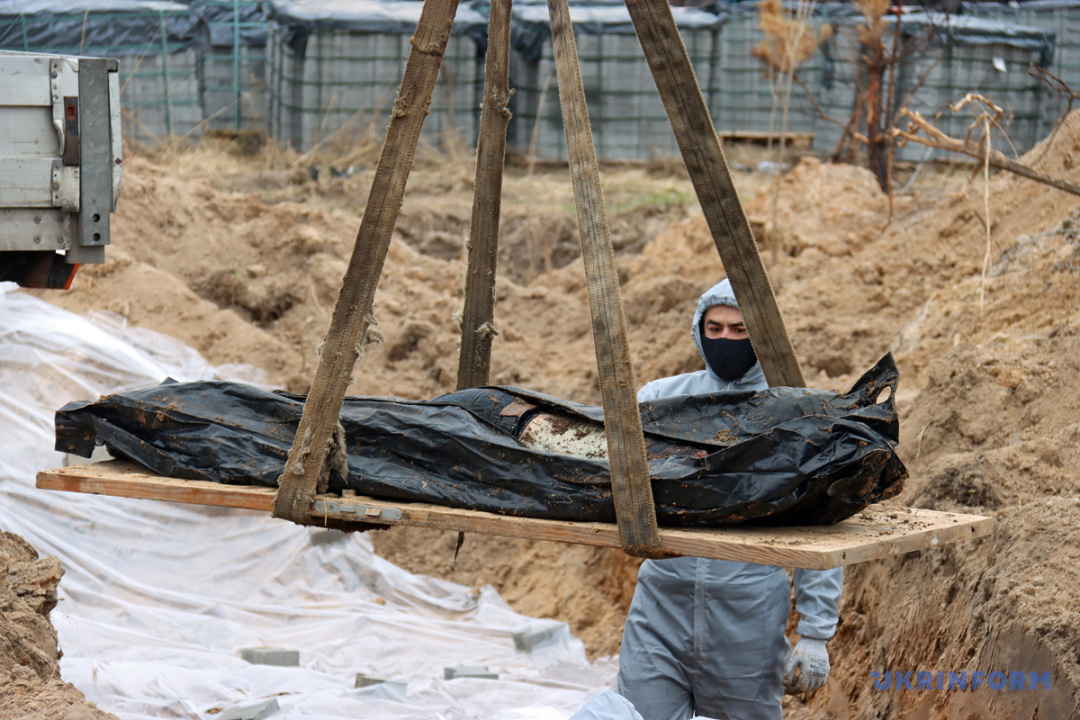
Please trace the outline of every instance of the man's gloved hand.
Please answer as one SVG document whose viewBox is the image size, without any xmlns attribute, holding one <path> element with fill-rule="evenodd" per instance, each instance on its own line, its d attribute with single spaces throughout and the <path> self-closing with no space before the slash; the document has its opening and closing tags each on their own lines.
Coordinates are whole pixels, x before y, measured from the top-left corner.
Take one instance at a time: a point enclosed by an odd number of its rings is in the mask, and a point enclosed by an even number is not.
<svg viewBox="0 0 1080 720">
<path fill-rule="evenodd" d="M 794 693 L 808 692 L 818 689 L 826 683 L 830 670 L 830 663 L 825 640 L 803 637 L 797 642 L 786 663 L 783 680 L 785 688 Z M 800 675 L 796 676 L 796 671 L 800 671 Z"/>
</svg>

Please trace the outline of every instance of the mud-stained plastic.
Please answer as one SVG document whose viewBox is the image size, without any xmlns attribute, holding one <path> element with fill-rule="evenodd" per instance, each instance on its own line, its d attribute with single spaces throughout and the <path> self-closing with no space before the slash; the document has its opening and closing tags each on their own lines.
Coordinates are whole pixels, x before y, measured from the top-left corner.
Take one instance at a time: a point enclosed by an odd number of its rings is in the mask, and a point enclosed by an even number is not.
<svg viewBox="0 0 1080 720">
<path fill-rule="evenodd" d="M 658 523 L 671 526 L 705 526 L 742 524 L 831 525 L 899 492 L 907 472 L 895 452 L 899 429 L 894 401 L 899 372 L 889 354 L 858 380 L 847 394 L 802 388 L 771 388 L 762 392 L 678 396 L 640 403 Z M 346 397 L 341 413 L 348 449 L 348 477 L 331 477 L 330 491 L 352 490 L 380 498 L 425 502 L 523 517 L 614 522 L 608 462 L 527 448 L 516 439 L 537 413 L 574 420 L 604 421 L 601 409 L 511 387 L 469 389 L 420 402 L 381 397 Z M 69 403 L 56 414 L 56 449 L 86 457 L 101 443 L 115 456 L 130 458 L 161 476 L 276 487 L 302 412 L 304 397 L 227 382 L 174 383 L 106 396 L 97 401 Z"/>
</svg>

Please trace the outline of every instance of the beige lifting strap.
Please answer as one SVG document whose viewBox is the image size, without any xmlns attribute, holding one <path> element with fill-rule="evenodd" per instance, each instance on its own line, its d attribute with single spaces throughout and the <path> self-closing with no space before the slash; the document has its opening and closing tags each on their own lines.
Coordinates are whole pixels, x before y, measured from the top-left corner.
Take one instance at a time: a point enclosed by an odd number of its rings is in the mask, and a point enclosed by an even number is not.
<svg viewBox="0 0 1080 720">
<path fill-rule="evenodd" d="M 493 324 L 503 168 L 505 161 L 506 136 L 510 115 L 507 105 L 510 97 L 509 80 L 510 18 L 511 0 L 491 0 L 485 76 L 485 86 L 481 120 L 470 234 L 467 246 L 468 258 L 461 329 L 462 339 L 459 360 L 457 390 L 486 385 L 489 380 L 492 341 L 496 331 Z"/>
<path fill-rule="evenodd" d="M 755 240 L 731 179 L 725 158 L 668 2 L 664 0 L 625 0 L 626 4 L 712 236 L 739 303 L 754 349 L 760 361 L 766 378 L 771 386 L 804 387 L 805 381 Z"/>
<path fill-rule="evenodd" d="M 280 477 L 272 515 L 301 524 L 308 524 L 316 493 L 325 491 L 327 461 L 335 444 L 335 432 L 344 396 L 359 354 L 370 333 L 373 320 L 372 306 L 421 131 L 451 31 L 458 0 L 425 1 L 395 104 L 362 221 L 325 340 L 314 380 L 283 473 Z"/>
<path fill-rule="evenodd" d="M 548 0 L 557 77 L 584 262 L 607 438 L 612 490 L 617 520 L 624 551 L 632 555 L 647 557 L 664 557 L 657 526 L 649 472 L 617 274 L 574 36 L 566 0 Z"/>
</svg>

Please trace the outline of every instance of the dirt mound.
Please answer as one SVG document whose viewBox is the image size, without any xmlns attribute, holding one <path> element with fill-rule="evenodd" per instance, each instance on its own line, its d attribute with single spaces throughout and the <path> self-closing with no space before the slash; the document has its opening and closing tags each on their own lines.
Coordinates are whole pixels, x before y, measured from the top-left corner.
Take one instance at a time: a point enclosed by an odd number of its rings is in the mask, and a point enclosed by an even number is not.
<svg viewBox="0 0 1080 720">
<path fill-rule="evenodd" d="M 863 710 L 852 717 L 1071 717 L 1075 711 L 1080 680 L 1076 649 L 1080 643 L 1080 592 L 1073 581 L 1080 560 L 1079 501 L 1074 480 L 1080 463 L 1079 384 L 1076 380 L 1080 354 L 1080 331 L 1071 326 L 1051 336 L 1033 337 L 1025 348 L 961 345 L 929 364 L 928 377 L 906 416 L 904 451 L 913 476 L 899 502 L 915 506 L 993 516 L 996 523 L 992 537 L 975 545 L 960 545 L 853 568 L 847 573 L 837 649 L 837 690 L 814 706 L 827 708 L 837 693 L 851 692 Z M 874 691 L 867 675 L 871 670 L 940 671 L 976 670 L 1051 674 L 1045 692 L 922 693 Z"/>
<path fill-rule="evenodd" d="M 878 236 L 888 209 L 888 199 L 882 194 L 872 173 L 865 169 L 849 165 L 829 165 L 816 158 L 807 157 L 781 179 L 775 194 L 772 189 L 763 190 L 745 207 L 759 241 L 770 254 L 775 244 L 778 252 L 800 260 L 801 266 L 825 258 L 850 256 Z M 908 198 L 898 209 L 903 212 L 911 202 Z"/>
<path fill-rule="evenodd" d="M 59 678 L 59 653 L 56 632 L 49 620 L 49 614 L 57 603 L 57 586 L 63 572 L 56 557 L 41 559 L 36 551 L 20 537 L 0 531 L 0 660 L 0 717 L 28 720 L 104 720 L 116 717 L 99 710 L 91 703 L 87 703 L 82 692 Z"/>
<path fill-rule="evenodd" d="M 997 520 L 992 538 L 974 545 L 960 545 L 851 568 L 846 578 L 832 689 L 813 698 L 810 707 L 844 717 L 1075 717 L 1080 680 L 1076 649 L 1080 644 L 1080 589 L 1071 581 L 1080 567 L 1077 491 L 1080 384 L 1080 267 L 1075 227 L 1080 200 L 1008 174 L 989 183 L 989 198 L 979 182 L 923 208 L 914 207 L 881 237 L 842 265 L 854 270 L 844 289 L 843 275 L 799 279 L 785 285 L 784 301 L 827 297 L 831 327 L 821 325 L 837 351 L 857 359 L 893 348 L 906 374 L 907 389 L 902 410 L 902 453 L 913 475 L 899 502 L 916 506 L 989 515 Z M 870 681 L 869 672 L 973 670 L 1052 673 L 1047 689 L 1022 693 L 878 691 Z M 1080 177 L 1072 159 L 1080 149 L 1080 116 L 1073 114 L 1053 141 L 1030 152 L 1022 161 L 1074 182 Z M 876 324 L 871 331 L 853 336 L 860 315 Z M 795 312 L 797 348 L 809 328 Z"/>
<path fill-rule="evenodd" d="M 544 174 L 533 176 L 514 176 L 509 179 L 502 199 L 499 246 L 500 273 L 519 284 L 526 284 L 545 272 L 565 267 L 581 256 L 581 250 L 571 185 L 562 174 Z M 625 170 L 604 184 L 612 244 L 618 256 L 637 253 L 658 234 L 668 229 L 674 219 L 684 216 L 691 191 L 688 181 L 665 176 L 657 178 L 642 170 Z M 467 182 L 447 183 L 432 197 L 435 187 L 424 186 L 423 198 L 406 199 L 396 229 L 404 241 L 424 255 L 449 260 L 464 259 L 464 244 L 469 232 L 473 199 L 470 177 Z"/>
</svg>

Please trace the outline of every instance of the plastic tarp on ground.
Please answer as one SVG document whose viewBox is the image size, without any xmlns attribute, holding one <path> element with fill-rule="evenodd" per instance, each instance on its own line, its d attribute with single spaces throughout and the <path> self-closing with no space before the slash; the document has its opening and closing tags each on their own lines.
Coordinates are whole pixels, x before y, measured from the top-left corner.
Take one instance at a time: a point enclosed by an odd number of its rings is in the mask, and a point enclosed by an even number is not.
<svg viewBox="0 0 1080 720">
<path fill-rule="evenodd" d="M 528 620 L 512 611 L 490 587 L 477 592 L 453 583 L 412 575 L 374 555 L 367 536 L 356 533 L 322 544 L 317 532 L 252 512 L 36 490 L 34 472 L 64 464 L 65 456 L 52 450 L 54 410 L 68 401 L 159 382 L 167 376 L 192 380 L 213 378 L 216 370 L 175 340 L 145 331 L 128 329 L 104 316 L 87 321 L 20 292 L 0 293 L 0 491 L 0 529 L 21 535 L 44 555 L 58 555 L 65 570 L 53 619 L 63 652 L 61 673 L 98 705 L 125 720 L 176 717 L 212 720 L 220 709 L 275 696 L 281 708 L 271 719 L 321 718 L 563 720 L 614 681 L 614 659 L 588 664 L 581 644 L 564 629 L 553 642 L 530 653 L 515 650 L 511 631 Z M 259 645 L 300 650 L 300 667 L 251 666 L 239 658 L 238 650 Z M 499 674 L 499 680 L 443 679 L 444 666 L 481 665 Z M 356 672 L 401 678 L 404 684 L 353 689 Z M 241 367 L 223 367 L 216 373 L 252 384 L 260 378 Z"/>
<path fill-rule="evenodd" d="M 11 50 L 28 50 L 38 52 L 59 52 L 92 55 L 107 52 L 112 57 L 127 55 L 160 55 L 162 51 L 161 29 L 164 24 L 169 52 L 177 52 L 203 40 L 205 33 L 202 19 L 186 5 L 162 0 L 9 0 L 0 4 L 0 48 Z"/>
</svg>

